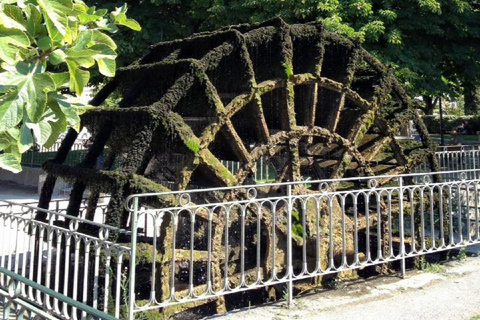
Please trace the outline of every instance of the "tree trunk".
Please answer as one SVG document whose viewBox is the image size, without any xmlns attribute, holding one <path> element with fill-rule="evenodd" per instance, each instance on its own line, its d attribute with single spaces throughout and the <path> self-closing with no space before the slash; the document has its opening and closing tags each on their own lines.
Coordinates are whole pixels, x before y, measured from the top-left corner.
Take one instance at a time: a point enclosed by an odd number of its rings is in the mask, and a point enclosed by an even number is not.
<svg viewBox="0 0 480 320">
<path fill-rule="evenodd" d="M 423 95 L 423 100 L 425 104 L 425 108 L 423 110 L 426 115 L 432 115 L 436 104 L 438 99 L 431 96 Z"/>
<path fill-rule="evenodd" d="M 466 115 L 478 115 L 480 112 L 480 84 L 473 81 L 469 81 L 464 83 L 464 110 Z"/>
</svg>

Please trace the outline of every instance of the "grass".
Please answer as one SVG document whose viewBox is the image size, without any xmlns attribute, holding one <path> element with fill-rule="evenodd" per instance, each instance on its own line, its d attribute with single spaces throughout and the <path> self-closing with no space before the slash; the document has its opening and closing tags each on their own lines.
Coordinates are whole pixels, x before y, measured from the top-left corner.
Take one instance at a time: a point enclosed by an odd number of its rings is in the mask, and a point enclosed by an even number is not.
<svg viewBox="0 0 480 320">
<path fill-rule="evenodd" d="M 431 263 L 427 262 L 425 257 L 421 256 L 418 260 L 418 268 L 423 271 L 429 273 L 434 273 L 438 274 L 439 273 L 443 273 L 446 269 L 446 267 L 439 263 Z"/>
<path fill-rule="evenodd" d="M 475 133 L 475 135 L 466 135 L 460 134 L 462 135 L 457 135 L 458 141 L 461 142 L 479 142 L 478 137 Z M 449 142 L 452 139 L 451 134 L 444 134 L 444 138 L 445 142 Z M 431 134 L 431 137 L 435 139 L 435 140 L 439 140 L 441 139 L 441 135 L 439 134 Z"/>
</svg>

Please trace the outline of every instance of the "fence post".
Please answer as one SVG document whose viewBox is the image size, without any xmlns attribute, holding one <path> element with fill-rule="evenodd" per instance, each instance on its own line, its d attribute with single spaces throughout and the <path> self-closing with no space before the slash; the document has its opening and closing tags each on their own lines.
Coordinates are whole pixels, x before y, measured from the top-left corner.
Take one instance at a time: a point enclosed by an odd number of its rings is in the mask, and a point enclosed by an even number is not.
<svg viewBox="0 0 480 320">
<path fill-rule="evenodd" d="M 287 188 L 288 203 L 287 222 L 287 277 L 288 281 L 287 284 L 288 288 L 287 303 L 288 307 L 290 307 L 292 303 L 293 297 L 293 277 L 292 246 L 292 235 L 293 237 L 292 228 L 292 214 L 293 210 L 292 193 L 292 185 L 288 183 Z"/>
<path fill-rule="evenodd" d="M 139 198 L 134 196 L 133 212 L 131 214 L 131 233 L 132 231 L 131 240 L 131 255 L 130 259 L 129 282 L 129 302 L 128 300 L 129 307 L 128 312 L 129 310 L 128 320 L 134 320 L 135 292 L 135 281 L 136 251 L 137 239 L 138 217 L 138 206 Z"/>
<path fill-rule="evenodd" d="M 403 178 L 399 176 L 399 184 L 398 182 L 399 188 L 399 221 L 400 243 L 400 248 L 401 266 L 402 278 L 405 278 L 405 242 L 404 235 L 405 237 L 404 226 L 404 213 L 403 192 Z"/>
</svg>

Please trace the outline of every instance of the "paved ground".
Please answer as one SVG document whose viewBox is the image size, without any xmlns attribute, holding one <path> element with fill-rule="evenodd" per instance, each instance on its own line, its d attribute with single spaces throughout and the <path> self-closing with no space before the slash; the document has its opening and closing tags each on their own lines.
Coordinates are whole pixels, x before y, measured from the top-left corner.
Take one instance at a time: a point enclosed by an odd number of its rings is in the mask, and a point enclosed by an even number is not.
<svg viewBox="0 0 480 320">
<path fill-rule="evenodd" d="M 295 299 L 292 308 L 287 308 L 284 302 L 233 312 L 223 316 L 218 316 L 211 318 L 218 320 L 235 320 L 244 319 L 259 320 L 264 319 L 279 320 L 296 319 L 321 320 L 370 319 L 401 320 L 406 319 L 423 320 L 467 320 L 480 314 L 480 257 L 470 257 L 464 261 L 452 261 L 445 264 L 445 270 L 440 273 L 426 273 L 413 270 L 408 272 L 406 278 L 402 279 L 394 276 L 388 277 L 381 277 L 366 281 L 362 280 L 341 289 L 327 291 Z M 478 248 L 470 248 L 470 252 Z"/>
<path fill-rule="evenodd" d="M 33 187 L 22 186 L 12 182 L 4 181 L 0 181 L 0 200 L 10 200 L 15 201 L 22 200 L 20 201 L 31 200 L 38 200 L 37 188 Z"/>
</svg>

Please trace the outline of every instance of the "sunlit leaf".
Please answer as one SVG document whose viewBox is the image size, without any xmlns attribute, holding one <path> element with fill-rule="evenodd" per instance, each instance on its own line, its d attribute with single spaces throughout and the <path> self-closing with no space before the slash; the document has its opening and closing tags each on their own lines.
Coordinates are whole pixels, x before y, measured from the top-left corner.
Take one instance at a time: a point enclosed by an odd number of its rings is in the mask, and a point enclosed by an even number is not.
<svg viewBox="0 0 480 320">
<path fill-rule="evenodd" d="M 20 162 L 20 160 L 11 153 L 3 153 L 5 154 L 0 154 L 0 168 L 16 173 L 20 172 L 22 169 Z"/>
<path fill-rule="evenodd" d="M 8 29 L 1 25 L 0 26 L 0 59 L 4 61 L 9 64 L 13 64 L 20 60 L 19 52 L 19 48 L 27 48 L 30 44 L 29 38 L 26 33 L 21 30 L 17 29 Z"/>
<path fill-rule="evenodd" d="M 73 5 L 72 0 L 37 0 L 37 4 L 38 3 L 43 13 L 47 28 L 49 34 L 53 42 L 61 42 L 65 41 L 70 42 L 66 38 L 67 34 L 68 22 L 68 16 L 73 9 Z"/>
<path fill-rule="evenodd" d="M 33 144 L 34 141 L 33 136 L 30 129 L 24 121 L 20 129 L 20 138 L 18 141 L 18 148 L 20 153 L 23 153 L 30 149 Z"/>
<path fill-rule="evenodd" d="M 87 71 L 79 68 L 79 64 L 75 61 L 70 59 L 66 59 L 67 64 L 70 76 L 70 90 L 77 93 L 80 96 L 83 92 L 84 87 L 86 86 L 90 78 L 90 73 Z"/>
<path fill-rule="evenodd" d="M 7 72 L 0 74 L 0 82 L 4 81 L 15 86 L 15 89 L 10 98 L 0 102 L 0 110 L 7 109 L 12 109 L 13 110 L 25 106 L 29 119 L 33 122 L 37 122 L 45 111 L 47 98 L 47 92 L 54 90 L 55 86 L 53 80 L 48 73 L 40 73 L 42 68 L 41 64 L 18 64 L 17 69 L 18 73 Z M 3 119 L 0 119 L 0 129 L 2 125 Z"/>
</svg>

